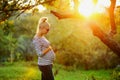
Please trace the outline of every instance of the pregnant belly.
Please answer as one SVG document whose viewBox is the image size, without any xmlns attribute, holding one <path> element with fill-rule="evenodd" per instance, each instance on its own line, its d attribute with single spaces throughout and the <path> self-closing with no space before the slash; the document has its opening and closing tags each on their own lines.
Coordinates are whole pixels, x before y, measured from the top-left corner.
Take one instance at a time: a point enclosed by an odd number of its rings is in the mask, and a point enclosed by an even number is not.
<svg viewBox="0 0 120 80">
<path fill-rule="evenodd" d="M 50 51 L 43 56 L 44 59 L 51 60 L 53 61 L 55 57 L 55 54 L 53 50 Z"/>
</svg>

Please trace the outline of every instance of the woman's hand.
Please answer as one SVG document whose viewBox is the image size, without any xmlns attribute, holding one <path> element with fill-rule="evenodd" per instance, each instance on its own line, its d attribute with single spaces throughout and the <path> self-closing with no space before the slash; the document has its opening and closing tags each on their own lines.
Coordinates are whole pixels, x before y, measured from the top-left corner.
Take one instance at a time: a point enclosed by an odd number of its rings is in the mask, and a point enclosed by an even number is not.
<svg viewBox="0 0 120 80">
<path fill-rule="evenodd" d="M 51 50 L 53 48 L 50 46 L 44 50 L 43 53 L 44 54 L 45 54 Z"/>
<path fill-rule="evenodd" d="M 52 47 L 51 46 L 48 47 L 51 51 Z"/>
</svg>

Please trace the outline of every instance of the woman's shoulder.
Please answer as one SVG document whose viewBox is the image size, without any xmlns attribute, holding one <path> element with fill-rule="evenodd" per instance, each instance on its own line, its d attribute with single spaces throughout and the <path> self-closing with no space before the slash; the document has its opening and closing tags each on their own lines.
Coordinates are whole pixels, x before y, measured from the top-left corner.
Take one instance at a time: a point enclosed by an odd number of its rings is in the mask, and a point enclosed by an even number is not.
<svg viewBox="0 0 120 80">
<path fill-rule="evenodd" d="M 44 38 L 42 37 L 34 36 L 33 39 L 33 41 L 38 42 L 43 42 L 44 40 Z"/>
</svg>

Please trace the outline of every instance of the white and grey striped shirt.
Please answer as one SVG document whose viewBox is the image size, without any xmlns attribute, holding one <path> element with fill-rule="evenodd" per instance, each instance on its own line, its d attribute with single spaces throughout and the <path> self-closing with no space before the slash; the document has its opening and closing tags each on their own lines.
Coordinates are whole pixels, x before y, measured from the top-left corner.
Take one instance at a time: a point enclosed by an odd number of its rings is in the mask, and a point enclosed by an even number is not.
<svg viewBox="0 0 120 80">
<path fill-rule="evenodd" d="M 40 38 L 35 36 L 33 39 L 33 41 L 34 47 L 38 56 L 38 65 L 48 65 L 53 64 L 53 62 L 55 58 L 55 54 L 53 50 L 48 51 L 45 55 L 42 53 L 44 50 L 50 46 L 50 42 L 44 37 L 40 37 Z"/>
</svg>

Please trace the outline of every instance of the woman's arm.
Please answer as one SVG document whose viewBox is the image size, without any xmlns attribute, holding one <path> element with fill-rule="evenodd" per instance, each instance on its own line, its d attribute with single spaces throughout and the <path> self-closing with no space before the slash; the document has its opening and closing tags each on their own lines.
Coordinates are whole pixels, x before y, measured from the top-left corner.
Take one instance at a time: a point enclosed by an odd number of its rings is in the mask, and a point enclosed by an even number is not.
<svg viewBox="0 0 120 80">
<path fill-rule="evenodd" d="M 37 56 L 42 57 L 44 55 L 41 49 L 41 45 L 42 46 L 40 42 L 38 40 L 34 39 L 33 42 L 35 50 L 36 50 Z"/>
<path fill-rule="evenodd" d="M 41 41 L 35 40 L 33 40 L 33 43 L 38 56 L 42 57 L 43 56 L 49 51 L 53 48 L 50 46 L 44 50 L 41 50 L 42 46 L 42 45 Z"/>
<path fill-rule="evenodd" d="M 46 53 L 52 49 L 52 47 L 50 45 L 49 47 L 45 49 L 42 53 L 45 55 Z"/>
</svg>

